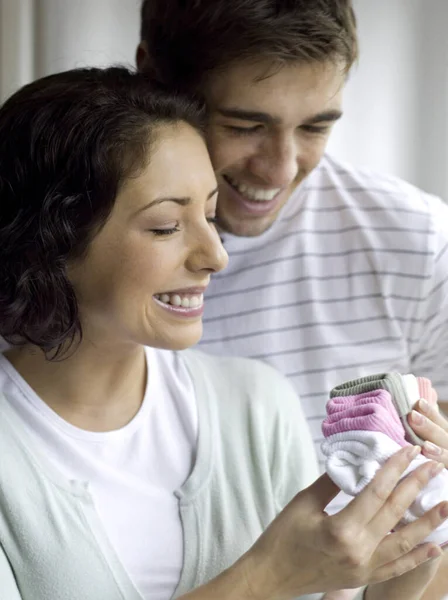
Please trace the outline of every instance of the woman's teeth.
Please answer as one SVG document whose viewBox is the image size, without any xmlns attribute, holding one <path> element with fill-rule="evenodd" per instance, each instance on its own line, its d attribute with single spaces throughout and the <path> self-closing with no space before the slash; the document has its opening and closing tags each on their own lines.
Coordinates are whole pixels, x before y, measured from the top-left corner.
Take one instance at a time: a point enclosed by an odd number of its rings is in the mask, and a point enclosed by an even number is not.
<svg viewBox="0 0 448 600">
<path fill-rule="evenodd" d="M 253 201 L 264 202 L 272 200 L 281 190 L 281 188 L 277 188 L 268 190 L 264 189 L 256 188 L 248 185 L 244 183 L 239 183 L 228 176 L 225 176 L 227 180 L 237 191 L 243 195 L 248 199 Z"/>
<path fill-rule="evenodd" d="M 194 295 L 190 295 L 168 294 L 158 294 L 154 296 L 163 303 L 173 305 L 171 306 L 186 308 L 199 308 L 203 303 L 203 294 Z"/>
</svg>

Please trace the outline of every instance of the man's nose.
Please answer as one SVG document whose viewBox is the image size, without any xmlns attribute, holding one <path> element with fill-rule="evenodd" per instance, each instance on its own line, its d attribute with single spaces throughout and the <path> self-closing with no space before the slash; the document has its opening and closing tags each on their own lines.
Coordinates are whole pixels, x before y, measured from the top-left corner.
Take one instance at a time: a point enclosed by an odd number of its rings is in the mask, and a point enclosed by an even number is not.
<svg viewBox="0 0 448 600">
<path fill-rule="evenodd" d="M 298 175 L 300 150 L 298 146 L 298 141 L 292 136 L 278 139 L 266 141 L 260 148 L 256 156 L 254 156 L 251 162 L 251 171 L 264 182 L 273 187 L 286 187 L 292 183 Z"/>
</svg>

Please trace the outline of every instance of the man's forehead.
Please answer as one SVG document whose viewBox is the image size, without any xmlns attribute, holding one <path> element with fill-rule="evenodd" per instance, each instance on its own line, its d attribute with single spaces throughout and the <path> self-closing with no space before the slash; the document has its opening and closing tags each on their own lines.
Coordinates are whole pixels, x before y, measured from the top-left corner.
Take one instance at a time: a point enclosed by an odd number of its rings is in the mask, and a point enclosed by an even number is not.
<svg viewBox="0 0 448 600">
<path fill-rule="evenodd" d="M 224 73 L 222 78 L 211 84 L 206 95 L 210 110 L 213 116 L 219 116 L 274 125 L 303 122 L 314 123 L 334 121 L 341 117 L 342 93 L 345 77 L 341 70 L 335 67 L 326 69 L 319 64 L 317 68 L 302 69 L 291 67 L 283 69 L 263 80 L 250 82 L 246 68 L 246 78 L 241 78 L 243 70 Z"/>
<path fill-rule="evenodd" d="M 334 63 L 324 63 L 308 64 L 296 63 L 286 64 L 269 73 L 266 64 L 260 63 L 239 63 L 231 66 L 210 77 L 205 88 L 205 95 L 212 109 L 216 108 L 257 110 L 258 105 L 260 113 L 266 111 L 262 108 L 268 104 L 274 106 L 283 102 L 319 102 L 329 106 L 334 99 L 334 108 L 338 108 L 339 96 L 347 77 L 342 65 Z"/>
</svg>

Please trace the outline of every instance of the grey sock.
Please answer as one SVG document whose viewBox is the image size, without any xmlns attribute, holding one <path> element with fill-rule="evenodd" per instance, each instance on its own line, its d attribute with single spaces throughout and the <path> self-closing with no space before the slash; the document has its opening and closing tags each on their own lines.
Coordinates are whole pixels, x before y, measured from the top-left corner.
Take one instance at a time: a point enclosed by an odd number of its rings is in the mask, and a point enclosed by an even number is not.
<svg viewBox="0 0 448 600">
<path fill-rule="evenodd" d="M 361 394 L 379 389 L 385 389 L 390 393 L 392 400 L 405 430 L 406 440 L 413 444 L 421 445 L 425 442 L 416 435 L 408 423 L 406 417 L 412 411 L 413 407 L 409 401 L 404 383 L 400 374 L 395 372 L 372 375 L 352 380 L 344 383 L 332 389 L 330 393 L 330 398 L 356 395 Z"/>
</svg>

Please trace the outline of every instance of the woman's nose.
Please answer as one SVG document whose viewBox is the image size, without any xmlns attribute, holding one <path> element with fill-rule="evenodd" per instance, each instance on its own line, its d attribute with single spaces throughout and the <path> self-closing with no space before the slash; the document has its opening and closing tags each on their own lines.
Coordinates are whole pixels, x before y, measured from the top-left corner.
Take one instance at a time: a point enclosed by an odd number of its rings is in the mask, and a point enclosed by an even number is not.
<svg viewBox="0 0 448 600">
<path fill-rule="evenodd" d="M 228 256 L 226 251 L 223 246 L 218 233 L 213 225 L 207 224 L 207 231 L 195 236 L 195 240 L 194 247 L 188 257 L 188 269 L 194 272 L 205 270 L 211 273 L 215 273 L 220 271 L 226 267 L 228 263 Z"/>
</svg>

